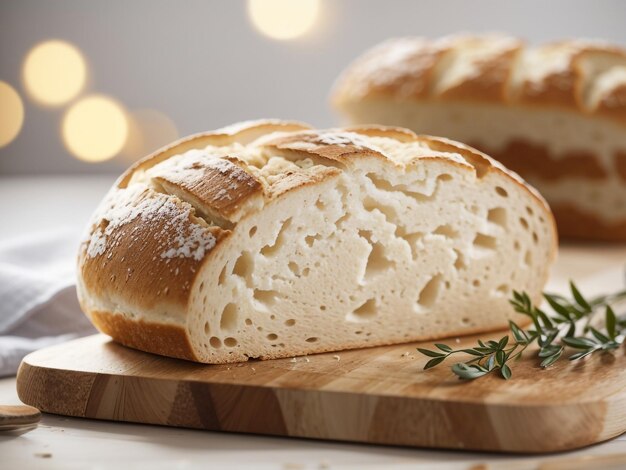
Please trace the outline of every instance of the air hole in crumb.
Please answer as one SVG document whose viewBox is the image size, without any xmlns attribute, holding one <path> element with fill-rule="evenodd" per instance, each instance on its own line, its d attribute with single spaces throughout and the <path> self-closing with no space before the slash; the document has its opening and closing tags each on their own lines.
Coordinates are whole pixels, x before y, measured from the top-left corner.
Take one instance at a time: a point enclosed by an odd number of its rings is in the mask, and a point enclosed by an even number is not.
<svg viewBox="0 0 626 470">
<path fill-rule="evenodd" d="M 218 283 L 220 285 L 225 283 L 226 277 L 226 264 L 222 269 L 219 276 Z"/>
<path fill-rule="evenodd" d="M 384 245 L 378 242 L 371 242 L 371 232 L 367 231 L 359 231 L 359 235 L 367 240 L 371 247 L 366 266 L 365 275 L 365 279 L 368 279 L 383 271 L 395 266 L 395 262 L 389 259 L 385 255 L 385 249 Z"/>
<path fill-rule="evenodd" d="M 252 320 L 250 318 L 246 318 L 248 319 L 245 319 L 245 324 L 249 326 L 253 324 Z"/>
<path fill-rule="evenodd" d="M 452 238 L 456 238 L 459 234 L 459 232 L 453 228 L 453 227 L 448 224 L 444 225 L 442 225 L 438 227 L 434 230 L 434 234 L 437 234 L 442 235 L 446 237 Z"/>
<path fill-rule="evenodd" d="M 529 227 L 528 221 L 523 217 L 520 217 L 519 221 L 523 228 L 527 230 Z"/>
<path fill-rule="evenodd" d="M 441 181 L 449 181 L 453 179 L 453 176 L 449 174 L 444 174 L 446 173 L 438 175 L 437 179 Z"/>
<path fill-rule="evenodd" d="M 217 349 L 221 348 L 222 344 L 220 339 L 218 337 L 212 336 L 209 341 L 209 343 L 213 348 Z"/>
<path fill-rule="evenodd" d="M 205 322 L 204 325 L 204 331 L 205 335 L 209 335 L 210 331 L 210 327 L 209 322 Z"/>
<path fill-rule="evenodd" d="M 356 322 L 363 322 L 368 321 L 377 315 L 376 299 L 369 299 L 359 307 L 352 312 L 348 313 L 345 320 Z"/>
<path fill-rule="evenodd" d="M 318 199 L 315 204 L 316 207 L 321 211 L 322 211 L 326 208 L 326 204 L 320 199 Z"/>
<path fill-rule="evenodd" d="M 232 337 L 226 337 L 224 341 L 224 345 L 228 347 L 235 347 L 238 343 L 236 339 Z"/>
<path fill-rule="evenodd" d="M 472 285 L 475 287 L 479 287 L 481 283 L 480 280 L 476 279 L 474 281 L 473 279 Z"/>
<path fill-rule="evenodd" d="M 233 274 L 237 275 L 245 279 L 249 278 L 254 268 L 254 262 L 250 252 L 244 251 L 239 257 L 236 261 L 233 270 Z"/>
<path fill-rule="evenodd" d="M 257 230 L 257 226 L 254 226 L 250 228 L 249 233 L 249 238 L 251 238 L 256 234 Z"/>
<path fill-rule="evenodd" d="M 290 270 L 294 275 L 294 276 L 299 277 L 300 275 L 300 271 L 299 266 L 294 262 L 292 261 L 288 263 L 288 267 Z"/>
<path fill-rule="evenodd" d="M 534 212 L 532 208 L 528 206 L 526 206 L 526 210 L 529 216 L 530 214 L 530 216 L 534 215 Z"/>
<path fill-rule="evenodd" d="M 438 274 L 434 276 L 427 282 L 419 293 L 417 303 L 422 306 L 427 308 L 432 307 L 436 300 L 438 296 L 442 282 L 443 278 L 441 274 Z"/>
<path fill-rule="evenodd" d="M 493 208 L 488 211 L 487 218 L 488 221 L 497 225 L 504 227 L 506 227 L 506 216 L 507 212 L 506 209 L 498 207 L 499 208 Z"/>
<path fill-rule="evenodd" d="M 263 256 L 269 257 L 274 256 L 278 251 L 284 244 L 285 233 L 289 228 L 291 226 L 292 220 L 291 218 L 287 218 L 283 223 L 275 240 L 273 244 L 264 246 L 260 251 Z"/>
<path fill-rule="evenodd" d="M 530 250 L 527 250 L 525 254 L 524 261 L 527 266 L 531 266 L 532 262 L 532 254 Z"/>
<path fill-rule="evenodd" d="M 285 325 L 287 326 L 291 326 L 295 325 L 296 321 L 295 319 L 289 319 L 285 321 Z"/>
<path fill-rule="evenodd" d="M 262 308 L 268 309 L 276 304 L 277 298 L 278 295 L 276 291 L 270 290 L 263 290 L 255 289 L 253 292 L 253 296 L 255 300 L 259 303 Z"/>
<path fill-rule="evenodd" d="M 309 235 L 305 237 L 305 242 L 309 247 L 313 247 L 313 246 L 316 240 L 317 241 L 321 240 L 321 235 L 319 234 L 315 234 L 317 235 Z"/>
<path fill-rule="evenodd" d="M 324 305 L 322 305 L 318 308 L 322 311 L 326 311 L 327 307 Z"/>
<path fill-rule="evenodd" d="M 272 314 L 271 316 L 270 314 L 270 319 L 273 320 L 277 319 L 276 318 L 276 316 Z"/>
<path fill-rule="evenodd" d="M 508 197 L 508 192 L 503 188 L 499 186 L 498 185 L 495 189 L 496 193 L 501 196 L 504 197 Z"/>
<path fill-rule="evenodd" d="M 320 339 L 316 337 L 310 337 L 306 339 L 306 342 L 313 343 L 318 341 Z"/>
<path fill-rule="evenodd" d="M 514 250 L 519 251 L 521 247 L 519 241 L 516 240 L 514 243 L 513 248 L 514 246 Z"/>
<path fill-rule="evenodd" d="M 266 337 L 268 340 L 273 341 L 277 339 L 278 337 L 278 335 L 274 333 L 271 333 L 266 336 Z"/>
<path fill-rule="evenodd" d="M 461 320 L 462 324 L 467 325 L 470 323 L 470 319 L 467 317 L 463 317 Z"/>
<path fill-rule="evenodd" d="M 539 240 L 538 237 L 537 233 L 535 232 L 533 232 L 532 235 L 534 243 L 537 244 Z"/>
<path fill-rule="evenodd" d="M 462 269 L 466 267 L 464 256 L 459 250 L 455 249 L 454 248 L 455 255 L 456 253 L 456 258 L 454 263 L 454 267 L 458 270 Z"/>
<path fill-rule="evenodd" d="M 508 294 L 509 290 L 509 286 L 506 284 L 501 284 L 495 289 L 497 293 L 504 296 Z"/>
<path fill-rule="evenodd" d="M 497 242 L 496 238 L 482 233 L 477 233 L 476 237 L 474 238 L 473 243 L 474 247 L 485 250 L 495 250 L 497 246 Z"/>
<path fill-rule="evenodd" d="M 233 331 L 235 328 L 236 330 L 238 313 L 237 306 L 232 303 L 228 303 L 225 307 L 222 313 L 220 324 L 220 328 L 224 331 Z"/>
</svg>

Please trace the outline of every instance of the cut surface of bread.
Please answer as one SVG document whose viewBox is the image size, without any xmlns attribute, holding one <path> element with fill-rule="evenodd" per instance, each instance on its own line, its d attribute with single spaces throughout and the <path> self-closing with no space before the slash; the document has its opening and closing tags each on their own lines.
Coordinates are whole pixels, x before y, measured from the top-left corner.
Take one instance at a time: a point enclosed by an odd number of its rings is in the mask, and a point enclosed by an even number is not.
<svg viewBox="0 0 626 470">
<path fill-rule="evenodd" d="M 554 211 L 561 235 L 566 237 L 626 241 L 626 50 L 596 41 L 569 40 L 530 48 L 521 41 L 503 34 L 450 36 L 435 40 L 408 38 L 390 40 L 370 50 L 348 67 L 337 82 L 333 94 L 333 103 L 352 124 L 375 122 L 387 125 L 406 127 L 420 133 L 443 135 L 470 144 L 492 156 L 523 177 L 544 195 Z"/>
<path fill-rule="evenodd" d="M 226 363 L 258 358 L 267 359 L 465 334 L 505 327 L 509 319 L 518 319 L 508 302 L 512 290 L 525 291 L 538 302 L 556 251 L 556 233 L 552 215 L 544 200 L 520 178 L 477 150 L 446 139 L 417 135 L 403 129 L 368 126 L 314 131 L 303 124 L 260 120 L 188 138 L 142 160 L 121 176 L 95 213 L 79 255 L 78 290 L 81 307 L 99 329 L 125 345 L 155 353 L 207 363 Z"/>
</svg>

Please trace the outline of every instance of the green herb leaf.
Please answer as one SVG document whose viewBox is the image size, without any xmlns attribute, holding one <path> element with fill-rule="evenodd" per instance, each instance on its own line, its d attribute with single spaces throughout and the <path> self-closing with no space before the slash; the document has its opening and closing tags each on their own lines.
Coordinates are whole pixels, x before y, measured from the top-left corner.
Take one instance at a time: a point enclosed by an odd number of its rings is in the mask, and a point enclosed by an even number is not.
<svg viewBox="0 0 626 470">
<path fill-rule="evenodd" d="M 605 315 L 605 321 L 607 332 L 609 336 L 614 341 L 617 335 L 616 328 L 617 319 L 614 312 L 610 305 L 607 305 Z"/>
<path fill-rule="evenodd" d="M 458 363 L 453 365 L 451 369 L 453 373 L 457 375 L 460 379 L 470 380 L 485 376 L 488 372 L 475 365 L 471 365 L 469 366 L 463 363 Z"/>
<path fill-rule="evenodd" d="M 430 357 L 444 357 L 445 355 L 441 353 L 434 351 L 429 350 L 421 348 L 417 348 L 418 351 L 423 354 Z"/>
<path fill-rule="evenodd" d="M 571 347 L 577 349 L 588 349 L 589 347 L 593 347 L 597 344 L 590 339 L 583 337 L 563 337 L 562 342 Z"/>
<path fill-rule="evenodd" d="M 582 307 L 585 311 L 586 312 L 590 312 L 592 309 L 590 305 L 589 304 L 580 293 L 573 281 L 570 281 L 570 289 L 572 293 L 572 295 L 577 304 Z"/>
<path fill-rule="evenodd" d="M 506 380 L 508 380 L 511 378 L 512 374 L 512 372 L 509 366 L 505 364 L 501 368 L 501 373 L 502 377 Z"/>
<path fill-rule="evenodd" d="M 439 349 L 447 353 L 451 352 L 452 350 L 453 349 L 449 346 L 445 344 L 437 343 L 435 343 L 435 346 Z"/>
<path fill-rule="evenodd" d="M 432 359 L 428 361 L 424 367 L 424 370 L 426 370 L 436 366 L 442 362 L 445 358 L 445 356 L 441 356 L 443 357 L 437 357 Z"/>
</svg>

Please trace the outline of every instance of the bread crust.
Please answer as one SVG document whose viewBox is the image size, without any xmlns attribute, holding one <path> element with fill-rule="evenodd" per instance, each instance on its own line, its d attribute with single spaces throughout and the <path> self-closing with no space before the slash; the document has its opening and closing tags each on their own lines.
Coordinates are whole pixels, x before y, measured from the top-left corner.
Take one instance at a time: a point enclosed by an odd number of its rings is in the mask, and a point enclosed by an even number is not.
<svg viewBox="0 0 626 470">
<path fill-rule="evenodd" d="M 201 290 L 199 274 L 206 265 L 224 256 L 224 250 L 237 225 L 281 200 L 291 192 L 320 184 L 341 174 L 341 167 L 348 166 L 359 159 L 374 159 L 394 163 L 384 152 L 368 144 L 367 136 L 376 136 L 423 144 L 424 155 L 415 155 L 408 165 L 428 158 L 477 174 L 478 179 L 494 172 L 513 182 L 535 200 L 555 234 L 554 223 L 550 210 L 541 196 L 516 175 L 488 156 L 470 147 L 446 139 L 417 135 L 405 129 L 376 126 L 364 126 L 325 131 L 312 131 L 306 125 L 274 121 L 258 121 L 186 138 L 147 157 L 131 167 L 117 182 L 94 216 L 80 250 L 78 262 L 78 293 L 82 308 L 99 329 L 121 343 L 142 350 L 184 359 L 199 360 L 190 338 L 188 319 L 193 293 Z M 250 151 L 247 145 L 251 141 L 269 155 L 290 154 L 294 161 L 321 160 L 325 166 L 290 165 L 272 169 L 270 160 L 260 169 L 237 157 L 238 152 Z M 188 152 L 209 145 L 220 155 L 196 165 L 191 152 L 189 160 L 182 160 Z M 169 158 L 190 163 L 180 174 L 165 165 Z M 294 354 L 330 351 L 331 347 L 312 345 Z M 260 358 L 284 357 L 284 353 L 269 351 Z M 556 255 L 556 237 L 551 237 L 551 258 Z M 240 209 L 252 199 L 259 202 L 245 211 Z M 372 345 L 365 340 L 349 347 L 364 347 Z M 485 330 L 465 328 L 458 334 Z M 213 362 L 233 362 L 223 356 Z M 205 185 L 207 177 L 212 185 Z"/>
<path fill-rule="evenodd" d="M 570 40 L 551 43 L 532 48 L 527 46 L 521 40 L 502 34 L 450 36 L 432 40 L 421 38 L 403 38 L 389 40 L 375 47 L 353 62 L 338 78 L 331 95 L 333 104 L 340 109 L 351 103 L 384 98 L 404 101 L 447 100 L 478 102 L 495 102 L 509 105 L 568 109 L 588 115 L 596 115 L 626 125 L 626 74 L 611 80 L 602 80 L 602 64 L 599 71 L 589 65 L 591 61 L 616 63 L 626 67 L 626 50 L 613 45 L 597 41 Z"/>
<path fill-rule="evenodd" d="M 96 327 L 102 332 L 110 336 L 117 342 L 125 346 L 143 351 L 175 358 L 193 361 L 199 361 L 192 348 L 188 332 L 180 326 L 151 322 L 129 318 L 117 313 L 108 311 L 96 311 L 90 313 L 90 318 Z M 487 333 L 500 330 L 506 327 L 506 323 L 490 328 L 469 328 L 451 332 L 449 337 L 469 336 L 476 333 Z M 333 348 L 312 346 L 304 350 L 294 350 L 289 356 L 296 357 L 333 351 Z M 284 354 L 278 353 L 274 354 L 266 354 L 252 359 L 270 360 L 285 357 Z M 412 339 L 406 343 L 437 339 L 436 336 L 423 335 Z M 350 349 L 357 349 L 371 347 L 370 343 L 364 340 L 360 343 L 351 345 Z M 517 321 L 517 325 L 524 326 L 531 322 L 524 316 Z M 399 343 L 395 341 L 391 342 L 377 342 L 377 346 L 385 346 Z M 223 360 L 216 360 L 213 364 L 230 363 L 228 359 L 224 358 Z"/>
</svg>

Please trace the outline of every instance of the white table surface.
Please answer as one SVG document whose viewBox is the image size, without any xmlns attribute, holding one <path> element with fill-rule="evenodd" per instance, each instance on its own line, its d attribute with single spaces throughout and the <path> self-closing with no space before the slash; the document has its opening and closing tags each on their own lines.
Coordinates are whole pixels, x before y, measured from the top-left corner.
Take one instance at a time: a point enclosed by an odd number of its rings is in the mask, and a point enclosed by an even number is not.
<svg viewBox="0 0 626 470">
<path fill-rule="evenodd" d="M 626 455 L 626 435 L 579 451 L 547 456 L 516 456 L 450 451 L 419 450 L 415 449 L 221 433 L 109 422 L 45 415 L 37 430 L 18 436 L 0 435 L 0 469 L 25 468 L 92 468 L 97 469 L 120 468 L 182 469 L 191 468 L 246 468 L 295 470 L 300 469 L 354 468 L 469 469 L 485 463 L 489 469 L 626 468 L 626 459 L 610 468 L 607 462 L 595 459 L 608 455 Z M 112 182 L 114 177 L 0 177 L 0 243 L 5 239 L 30 233 L 42 228 L 83 227 L 89 215 Z M 600 291 L 608 286 L 621 282 L 621 271 L 626 261 L 626 247 L 567 246 L 562 248 L 550 285 L 550 289 L 562 289 L 569 276 L 582 280 L 588 289 Z M 0 404 L 18 404 L 14 378 L 0 379 Z"/>
</svg>

